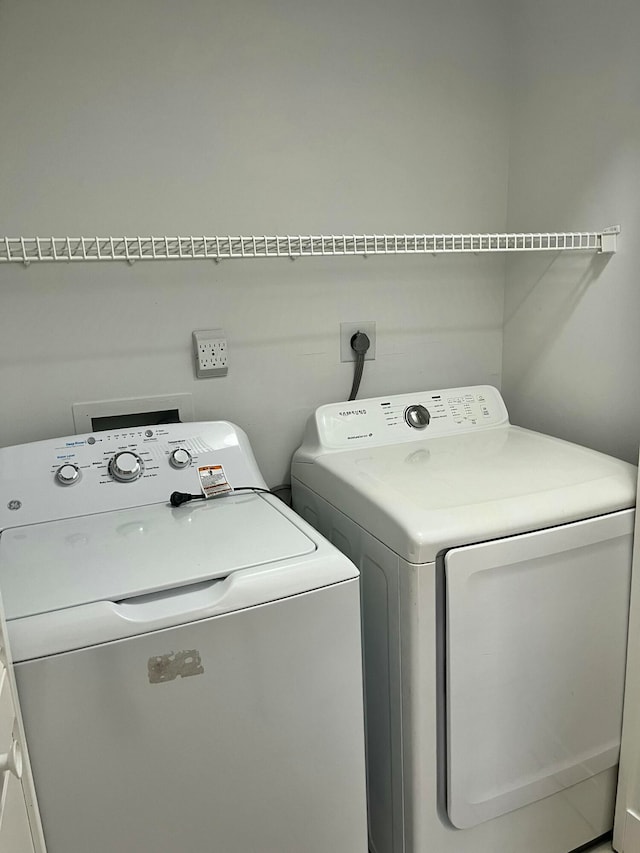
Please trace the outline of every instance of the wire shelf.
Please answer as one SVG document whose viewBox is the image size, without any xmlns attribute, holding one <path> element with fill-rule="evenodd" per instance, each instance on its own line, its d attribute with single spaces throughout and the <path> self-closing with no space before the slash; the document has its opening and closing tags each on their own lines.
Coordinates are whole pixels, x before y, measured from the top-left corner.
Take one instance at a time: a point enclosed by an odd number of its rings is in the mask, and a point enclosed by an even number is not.
<svg viewBox="0 0 640 853">
<path fill-rule="evenodd" d="M 205 259 L 216 261 L 239 258 L 289 258 L 337 256 L 370 256 L 381 255 L 516 252 L 547 251 L 586 251 L 615 253 L 619 225 L 598 232 L 460 234 L 332 235 L 245 236 L 79 237 L 0 237 L 0 262 L 17 262 L 27 265 L 32 262 L 79 261 L 122 261 Z"/>
</svg>

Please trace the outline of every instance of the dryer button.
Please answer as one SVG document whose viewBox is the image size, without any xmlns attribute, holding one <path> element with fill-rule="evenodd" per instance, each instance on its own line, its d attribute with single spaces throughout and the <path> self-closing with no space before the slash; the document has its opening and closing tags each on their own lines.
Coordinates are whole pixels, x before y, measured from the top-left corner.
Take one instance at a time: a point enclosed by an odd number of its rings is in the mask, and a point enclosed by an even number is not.
<svg viewBox="0 0 640 853">
<path fill-rule="evenodd" d="M 430 421 L 430 414 L 427 408 L 419 404 L 407 407 L 404 414 L 405 422 L 411 427 L 417 429 L 423 429 L 427 427 Z"/>
</svg>

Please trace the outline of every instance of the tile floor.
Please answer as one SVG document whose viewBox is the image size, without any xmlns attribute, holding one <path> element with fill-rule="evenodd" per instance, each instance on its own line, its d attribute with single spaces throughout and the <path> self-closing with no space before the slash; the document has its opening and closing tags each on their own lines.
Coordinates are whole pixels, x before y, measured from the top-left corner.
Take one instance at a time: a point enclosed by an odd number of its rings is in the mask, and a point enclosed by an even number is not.
<svg viewBox="0 0 640 853">
<path fill-rule="evenodd" d="M 599 844 L 596 846 L 588 849 L 583 853 L 611 853 L 612 849 L 610 840 L 606 842 Z"/>
</svg>

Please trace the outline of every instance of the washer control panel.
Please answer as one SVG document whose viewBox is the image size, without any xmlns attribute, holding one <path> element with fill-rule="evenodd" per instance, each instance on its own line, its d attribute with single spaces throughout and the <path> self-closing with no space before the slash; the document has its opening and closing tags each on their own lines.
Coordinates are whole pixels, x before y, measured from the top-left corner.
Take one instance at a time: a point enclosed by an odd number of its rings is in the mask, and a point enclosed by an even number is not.
<svg viewBox="0 0 640 853">
<path fill-rule="evenodd" d="M 378 398 L 321 406 L 309 422 L 304 442 L 310 450 L 315 441 L 319 451 L 324 447 L 333 449 L 404 442 L 485 429 L 508 424 L 508 414 L 500 393 L 493 386 L 472 386 Z"/>
<path fill-rule="evenodd" d="M 128 484 L 143 478 L 157 478 L 165 466 L 179 470 L 190 467 L 204 448 L 203 444 L 194 443 L 193 438 L 178 439 L 172 438 L 170 430 L 164 426 L 153 429 L 135 429 L 110 432 L 100 432 L 81 438 L 63 439 L 55 449 L 55 458 L 51 466 L 51 474 L 56 484 L 66 486 L 76 485 L 83 482 L 83 472 L 90 470 L 97 474 L 97 483 L 102 484 L 113 482 Z"/>
<path fill-rule="evenodd" d="M 252 486 L 265 487 L 246 435 L 241 429 L 226 421 L 172 424 L 98 432 L 42 441 L 0 449 L 0 531 L 6 527 L 168 501 L 172 490 L 200 494 L 203 488 L 200 474 L 214 472 L 217 478 L 231 486 Z"/>
</svg>

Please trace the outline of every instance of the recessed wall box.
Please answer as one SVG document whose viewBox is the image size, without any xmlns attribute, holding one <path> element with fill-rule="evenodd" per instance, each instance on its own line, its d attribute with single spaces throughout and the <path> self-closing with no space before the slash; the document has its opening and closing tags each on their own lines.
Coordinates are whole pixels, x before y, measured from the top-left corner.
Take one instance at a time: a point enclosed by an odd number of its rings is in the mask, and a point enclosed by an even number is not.
<svg viewBox="0 0 640 853">
<path fill-rule="evenodd" d="M 94 401 L 73 404 L 72 408 L 75 433 L 81 434 L 105 430 L 167 423 L 186 422 L 193 421 L 193 402 L 191 393 L 178 393 L 180 394 L 154 396 L 143 398 L 128 398 L 117 400 Z"/>
</svg>

